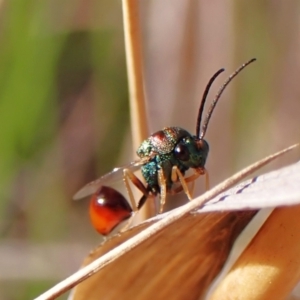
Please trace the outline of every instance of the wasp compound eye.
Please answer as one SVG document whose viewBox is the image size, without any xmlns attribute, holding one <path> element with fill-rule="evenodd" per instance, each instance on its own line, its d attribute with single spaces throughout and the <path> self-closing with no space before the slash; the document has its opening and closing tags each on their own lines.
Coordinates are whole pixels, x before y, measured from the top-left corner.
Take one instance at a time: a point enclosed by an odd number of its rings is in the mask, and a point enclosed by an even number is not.
<svg viewBox="0 0 300 300">
<path fill-rule="evenodd" d="M 186 161 L 189 160 L 190 156 L 189 150 L 188 150 L 187 146 L 181 143 L 180 143 L 175 147 L 174 152 L 176 158 L 182 161 Z"/>
</svg>

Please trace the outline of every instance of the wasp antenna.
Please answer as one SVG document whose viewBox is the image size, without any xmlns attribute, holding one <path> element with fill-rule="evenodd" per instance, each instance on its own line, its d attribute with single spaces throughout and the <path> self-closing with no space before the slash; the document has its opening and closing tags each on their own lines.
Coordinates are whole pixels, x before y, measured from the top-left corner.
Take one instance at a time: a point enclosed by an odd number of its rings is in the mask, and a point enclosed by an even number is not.
<svg viewBox="0 0 300 300">
<path fill-rule="evenodd" d="M 233 73 L 229 76 L 229 77 L 223 84 L 216 95 L 212 103 L 206 116 L 206 118 L 202 127 L 202 130 L 199 136 L 199 139 L 203 139 L 205 135 L 207 128 L 208 124 L 214 109 L 223 92 L 227 86 L 232 80 L 235 76 L 239 74 L 244 68 L 253 62 L 256 61 L 256 58 L 252 58 L 252 59 L 248 61 L 242 65 Z"/>
<path fill-rule="evenodd" d="M 211 78 L 206 86 L 205 90 L 202 97 L 201 103 L 199 109 L 197 121 L 196 132 L 196 136 L 199 137 L 200 133 L 201 122 L 203 113 L 204 107 L 208 93 L 212 84 L 219 74 L 223 72 L 225 69 L 223 68 L 219 70 L 218 70 Z"/>
</svg>

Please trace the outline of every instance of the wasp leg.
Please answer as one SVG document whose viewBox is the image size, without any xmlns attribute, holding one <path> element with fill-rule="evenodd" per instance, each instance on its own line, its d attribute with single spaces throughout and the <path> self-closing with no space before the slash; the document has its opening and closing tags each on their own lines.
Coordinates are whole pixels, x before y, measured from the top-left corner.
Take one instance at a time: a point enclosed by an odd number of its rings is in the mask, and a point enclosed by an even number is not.
<svg viewBox="0 0 300 300">
<path fill-rule="evenodd" d="M 209 179 L 209 175 L 208 171 L 204 168 L 200 168 L 202 169 L 195 169 L 195 173 L 187 177 L 185 177 L 185 181 L 188 182 L 192 182 L 196 180 L 200 175 L 205 175 L 205 185 L 206 191 L 209 190 L 210 186 Z"/>
<path fill-rule="evenodd" d="M 205 181 L 206 179 L 206 190 L 209 190 L 209 175 L 206 169 L 196 170 L 195 169 L 195 173 L 187 177 L 184 177 L 178 168 L 175 166 L 182 176 L 182 177 L 186 184 L 187 183 L 191 182 L 192 183 L 190 194 L 191 196 L 193 193 L 195 180 L 201 175 L 205 175 L 206 176 Z M 169 191 L 172 195 L 176 194 L 184 190 L 185 191 L 181 180 L 180 179 L 179 175 L 177 173 L 175 168 L 173 166 L 174 170 L 174 172 L 172 169 L 172 173 L 171 177 L 173 182 L 178 182 L 178 178 L 181 184 L 181 185 Z M 188 195 L 186 192 L 185 193 Z"/>
<path fill-rule="evenodd" d="M 133 172 L 128 169 L 124 169 L 123 174 L 123 180 L 125 184 L 129 198 L 131 206 L 133 210 L 132 216 L 129 219 L 120 232 L 123 232 L 127 230 L 131 225 L 134 219 L 134 218 L 149 196 L 149 192 L 148 190 L 141 181 Z M 129 181 L 129 180 L 140 190 L 143 194 L 137 205 L 132 191 Z"/>
<path fill-rule="evenodd" d="M 186 179 L 179 169 L 178 168 L 177 166 L 173 166 L 172 169 L 171 180 L 174 182 L 178 182 L 178 180 L 180 181 L 182 190 L 183 189 L 189 200 L 192 200 L 192 197 L 188 187 Z M 194 176 L 197 174 L 194 174 L 186 178 L 189 179 L 189 181 L 191 181 L 193 180 L 188 178 L 194 177 L 192 178 L 196 177 Z"/>
<path fill-rule="evenodd" d="M 194 183 L 197 178 L 201 175 L 206 174 L 206 189 L 208 189 L 207 180 L 208 182 L 208 174 L 206 170 L 207 169 L 195 169 L 195 173 L 187 177 L 184 177 L 184 176 L 177 166 L 173 166 L 172 171 L 171 178 L 173 182 L 177 182 L 179 180 L 182 186 L 174 190 L 175 194 L 183 190 L 186 194 L 190 201 L 191 199 L 192 201 L 192 196 L 194 189 Z M 188 182 L 192 182 L 191 192 L 187 184 Z"/>
<path fill-rule="evenodd" d="M 159 170 L 158 171 L 158 183 L 160 187 L 160 206 L 159 213 L 161 213 L 163 212 L 163 208 L 165 204 L 166 200 L 166 192 L 167 194 L 166 185 L 166 179 L 165 177 L 162 169 L 161 169 Z"/>
<path fill-rule="evenodd" d="M 142 204 L 145 202 L 144 198 L 147 198 L 149 194 L 149 192 L 145 186 L 142 182 L 133 172 L 128 169 L 124 169 L 123 174 L 123 178 L 129 197 L 130 203 L 134 212 L 138 211 L 141 207 L 140 203 L 143 199 L 144 200 Z M 129 179 L 143 194 L 143 195 L 138 205 L 137 205 L 131 188 L 129 183 Z"/>
<path fill-rule="evenodd" d="M 179 193 L 183 191 L 184 191 L 184 190 L 182 185 L 178 186 L 177 187 L 170 190 L 169 193 L 172 195 L 178 194 Z M 191 184 L 189 189 L 191 197 L 193 197 L 194 190 L 194 186 L 195 180 L 191 181 L 190 180 Z M 189 181 L 185 180 L 187 184 L 187 182 Z M 190 198 L 189 200 L 191 200 Z"/>
<path fill-rule="evenodd" d="M 194 187 L 194 183 L 197 178 L 202 174 L 195 170 L 195 173 L 187 177 L 184 177 L 184 179 L 186 183 L 190 182 L 192 183 L 191 190 L 191 194 L 193 194 Z M 173 195 L 178 193 L 182 191 L 183 191 L 183 186 L 181 185 L 169 191 Z M 171 176 L 173 182 L 178 182 L 178 177 L 175 171 L 174 171 Z"/>
<path fill-rule="evenodd" d="M 205 176 L 206 185 L 205 188 L 206 186 L 206 190 L 207 192 L 210 188 L 210 185 L 209 174 L 207 170 L 205 169 L 204 168 Z"/>
<path fill-rule="evenodd" d="M 191 182 L 189 190 L 192 197 L 193 199 L 194 197 L 194 192 L 195 184 L 195 180 L 191 181 Z"/>
<path fill-rule="evenodd" d="M 205 185 L 206 191 L 209 190 L 210 186 L 209 178 L 209 174 L 207 170 L 204 168 L 200 168 L 202 169 L 195 169 L 195 173 L 194 174 L 190 176 L 185 178 L 186 182 L 194 181 L 196 179 L 201 175 L 205 175 Z"/>
<path fill-rule="evenodd" d="M 140 199 L 137 206 L 137 209 L 140 210 L 148 198 L 149 198 L 150 194 L 150 193 L 148 194 L 144 194 Z"/>
</svg>

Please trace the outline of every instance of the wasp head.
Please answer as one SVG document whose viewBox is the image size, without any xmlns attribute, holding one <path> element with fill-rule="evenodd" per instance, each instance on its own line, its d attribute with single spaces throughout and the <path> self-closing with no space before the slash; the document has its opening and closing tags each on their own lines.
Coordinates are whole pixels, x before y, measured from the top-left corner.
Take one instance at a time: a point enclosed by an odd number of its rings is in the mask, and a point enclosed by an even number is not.
<svg viewBox="0 0 300 300">
<path fill-rule="evenodd" d="M 189 168 L 204 168 L 206 161 L 209 149 L 209 145 L 204 139 L 200 139 L 195 136 L 189 136 L 181 139 L 177 144 L 174 149 L 174 154 L 177 160 L 188 169 Z"/>
</svg>

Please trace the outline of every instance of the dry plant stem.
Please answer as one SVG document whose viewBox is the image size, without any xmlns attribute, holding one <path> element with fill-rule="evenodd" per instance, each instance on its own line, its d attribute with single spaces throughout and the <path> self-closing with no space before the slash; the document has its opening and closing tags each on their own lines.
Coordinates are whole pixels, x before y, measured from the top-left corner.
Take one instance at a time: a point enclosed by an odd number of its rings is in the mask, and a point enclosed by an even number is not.
<svg viewBox="0 0 300 300">
<path fill-rule="evenodd" d="M 299 220 L 300 210 L 300 205 L 291 207 L 278 208 L 273 212 L 244 252 L 221 283 L 218 286 L 209 300 L 220 299 L 247 299 L 251 300 L 270 299 L 286 299 L 294 287 L 300 280 L 300 224 Z"/>
<path fill-rule="evenodd" d="M 148 130 L 146 113 L 143 80 L 143 74 L 141 40 L 141 34 L 139 20 L 139 4 L 137 0 L 122 0 L 123 12 L 123 19 L 125 40 L 125 44 L 127 67 L 130 101 L 131 122 L 133 145 L 133 149 L 137 149 L 141 143 L 149 134 Z"/>
<path fill-rule="evenodd" d="M 241 180 L 278 157 L 298 146 L 297 144 L 283 150 L 267 157 L 253 164 L 241 171 L 237 173 L 201 196 L 196 198 L 192 201 L 168 214 L 166 217 L 150 226 L 143 231 L 104 255 L 58 284 L 35 299 L 38 300 L 52 299 L 60 295 L 95 273 L 110 263 L 137 246 L 150 237 L 154 235 L 159 231 L 188 214 L 195 209 L 200 207 L 217 195 L 235 185 Z"/>
</svg>

